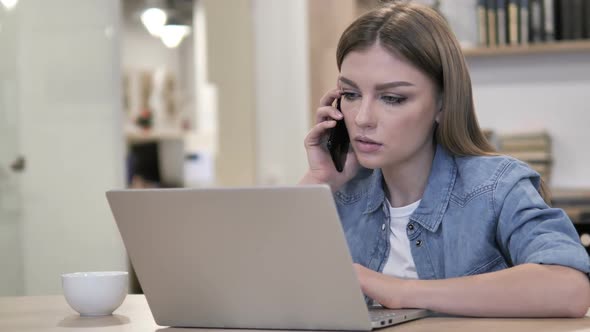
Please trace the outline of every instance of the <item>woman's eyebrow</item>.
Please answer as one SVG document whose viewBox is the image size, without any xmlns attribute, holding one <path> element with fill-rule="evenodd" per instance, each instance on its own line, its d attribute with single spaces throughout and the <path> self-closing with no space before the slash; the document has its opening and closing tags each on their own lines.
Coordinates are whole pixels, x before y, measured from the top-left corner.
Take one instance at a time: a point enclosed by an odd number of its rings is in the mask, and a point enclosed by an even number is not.
<svg viewBox="0 0 590 332">
<path fill-rule="evenodd" d="M 393 81 L 395 82 L 390 82 L 376 85 L 375 88 L 375 90 L 384 90 L 389 88 L 393 88 L 403 86 L 415 86 L 412 83 L 404 81 Z"/>
<path fill-rule="evenodd" d="M 389 88 L 393 88 L 403 86 L 413 86 L 415 85 L 411 83 L 406 81 L 392 81 L 394 82 L 389 82 L 375 85 L 375 90 L 384 90 Z M 358 89 L 358 85 L 353 81 L 349 79 L 342 76 L 339 76 L 339 81 L 343 83 L 351 86 Z"/>
<path fill-rule="evenodd" d="M 358 85 L 353 81 L 342 76 L 340 76 L 339 79 L 339 81 L 343 83 L 351 86 L 358 89 Z"/>
</svg>

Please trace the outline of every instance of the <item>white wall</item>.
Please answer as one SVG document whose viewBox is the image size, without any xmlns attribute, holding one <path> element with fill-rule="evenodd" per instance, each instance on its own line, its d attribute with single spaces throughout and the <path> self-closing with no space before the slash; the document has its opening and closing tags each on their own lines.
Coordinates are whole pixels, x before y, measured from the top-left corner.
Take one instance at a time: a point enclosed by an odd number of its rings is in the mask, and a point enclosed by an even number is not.
<svg viewBox="0 0 590 332">
<path fill-rule="evenodd" d="M 27 158 L 27 168 L 20 178 L 22 192 L 21 235 L 24 293 L 28 295 L 61 293 L 60 274 L 66 272 L 97 270 L 123 270 L 127 268 L 124 247 L 105 198 L 105 190 L 123 187 L 124 173 L 123 144 L 122 140 L 119 47 L 119 0 L 56 0 L 52 1 L 20 1 L 18 5 L 19 14 L 18 77 L 17 95 L 19 107 L 19 149 Z"/>
<path fill-rule="evenodd" d="M 476 108 L 481 127 L 494 129 L 499 133 L 532 130 L 546 128 L 552 137 L 553 143 L 554 166 L 550 186 L 555 187 L 590 187 L 590 151 L 589 147 L 590 137 L 590 104 L 587 100 L 590 96 L 590 54 L 586 52 L 577 54 L 557 54 L 475 58 L 468 58 L 473 83 Z"/>
<path fill-rule="evenodd" d="M 296 184 L 307 170 L 307 161 L 303 144 L 303 140 L 309 128 L 309 52 L 307 10 L 307 0 L 278 1 L 274 0 L 253 0 L 253 11 L 255 54 L 256 123 L 257 129 L 257 183 L 262 184 Z"/>
<path fill-rule="evenodd" d="M 23 276 L 20 217 L 21 199 L 19 183 L 20 175 L 10 170 L 10 165 L 19 154 L 18 119 L 18 101 L 15 97 L 17 82 L 17 48 L 18 40 L 15 14 L 5 11 L 0 5 L 0 45 L 2 45 L 2 56 L 0 56 L 0 272 L 0 296 L 13 295 L 22 295 L 24 285 L 22 281 Z"/>
</svg>

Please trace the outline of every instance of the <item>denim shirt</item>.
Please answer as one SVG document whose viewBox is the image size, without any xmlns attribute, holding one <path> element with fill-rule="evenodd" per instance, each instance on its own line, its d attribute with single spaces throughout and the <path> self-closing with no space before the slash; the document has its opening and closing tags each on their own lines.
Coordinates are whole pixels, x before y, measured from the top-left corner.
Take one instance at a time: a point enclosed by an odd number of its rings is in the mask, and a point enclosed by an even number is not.
<svg viewBox="0 0 590 332">
<path fill-rule="evenodd" d="M 430 176 L 420 204 L 411 216 L 406 230 L 419 279 L 440 279 L 472 275 L 501 270 L 516 265 L 527 263 L 549 264 L 567 266 L 588 274 L 590 270 L 590 258 L 581 243 L 574 226 L 563 210 L 549 207 L 538 193 L 540 175 L 520 161 L 506 156 L 492 156 L 454 157 L 441 146 L 437 146 Z M 384 191 L 381 170 L 362 169 L 357 175 L 333 195 L 352 257 L 354 262 L 376 271 L 382 272 L 390 251 L 389 234 L 389 212 Z"/>
</svg>

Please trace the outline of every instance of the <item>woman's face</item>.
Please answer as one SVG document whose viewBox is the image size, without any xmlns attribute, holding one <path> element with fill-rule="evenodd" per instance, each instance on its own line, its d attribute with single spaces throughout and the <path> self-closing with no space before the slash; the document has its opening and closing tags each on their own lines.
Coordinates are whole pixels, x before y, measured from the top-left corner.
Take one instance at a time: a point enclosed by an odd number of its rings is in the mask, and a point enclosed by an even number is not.
<svg viewBox="0 0 590 332">
<path fill-rule="evenodd" d="M 413 160 L 418 160 L 420 155 L 432 151 L 432 138 L 434 125 L 440 114 L 437 104 L 437 90 L 433 82 L 423 73 L 403 58 L 390 53 L 379 45 L 379 43 L 366 50 L 349 52 L 343 60 L 338 85 L 342 92 L 341 108 L 350 137 L 352 146 L 361 165 L 370 169 L 395 167 Z"/>
</svg>

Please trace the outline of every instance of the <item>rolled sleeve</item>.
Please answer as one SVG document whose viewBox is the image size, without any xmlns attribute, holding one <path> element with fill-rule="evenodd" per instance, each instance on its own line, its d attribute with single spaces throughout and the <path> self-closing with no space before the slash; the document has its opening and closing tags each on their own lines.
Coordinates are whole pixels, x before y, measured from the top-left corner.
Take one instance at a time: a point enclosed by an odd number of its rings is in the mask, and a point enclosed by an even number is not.
<svg viewBox="0 0 590 332">
<path fill-rule="evenodd" d="M 538 174 L 521 162 L 515 161 L 498 181 L 494 194 L 494 207 L 498 216 L 497 241 L 506 257 L 509 257 L 514 265 L 532 263 L 564 266 L 573 268 L 590 275 L 590 258 L 581 243 L 578 235 L 572 223 L 563 210 L 549 207 L 544 201 L 537 189 L 540 181 Z"/>
</svg>

